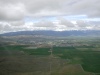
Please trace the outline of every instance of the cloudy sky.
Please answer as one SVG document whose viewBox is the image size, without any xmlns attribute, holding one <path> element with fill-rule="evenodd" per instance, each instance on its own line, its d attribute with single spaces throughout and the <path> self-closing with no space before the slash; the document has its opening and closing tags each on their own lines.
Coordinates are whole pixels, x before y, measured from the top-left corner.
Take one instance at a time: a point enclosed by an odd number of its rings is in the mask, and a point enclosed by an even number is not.
<svg viewBox="0 0 100 75">
<path fill-rule="evenodd" d="M 53 30 L 57 31 L 72 30 L 100 30 L 100 0 L 0 0 L 0 33 L 10 32 L 15 31 L 34 30 Z"/>
</svg>

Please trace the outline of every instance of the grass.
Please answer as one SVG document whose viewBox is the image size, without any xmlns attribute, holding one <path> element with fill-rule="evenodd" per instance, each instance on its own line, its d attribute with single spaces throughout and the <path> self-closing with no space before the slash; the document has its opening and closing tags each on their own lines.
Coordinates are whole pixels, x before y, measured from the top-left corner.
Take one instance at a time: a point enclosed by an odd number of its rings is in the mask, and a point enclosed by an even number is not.
<svg viewBox="0 0 100 75">
<path fill-rule="evenodd" d="M 8 72 L 8 73 L 12 71 L 15 72 L 21 72 L 19 75 L 24 74 L 24 73 L 21 73 L 26 71 L 29 73 L 30 73 L 34 74 L 33 73 L 32 71 L 36 72 L 36 71 L 45 70 L 47 75 L 49 70 L 49 66 L 45 67 L 47 65 L 49 65 L 48 61 L 49 63 L 50 59 L 49 60 L 50 51 L 49 53 L 50 48 L 45 48 L 29 49 L 24 49 L 26 48 L 23 48 L 27 46 L 22 46 L 16 45 L 18 46 L 8 46 L 2 47 L 1 45 L 0 50 L 0 65 L 1 69 L 0 67 L 1 72 L 0 70 L 1 73 L 4 72 L 4 71 Z M 68 74 L 73 75 L 88 75 L 85 73 L 78 73 L 74 74 L 76 73 L 70 74 L 72 73 L 66 74 L 69 72 L 67 72 L 61 73 L 67 69 L 63 70 L 62 71 L 63 67 L 63 66 L 67 66 L 65 65 L 61 66 L 57 66 L 62 64 L 61 63 L 62 60 L 66 60 L 66 61 L 68 65 L 72 64 L 73 65 L 77 64 L 81 64 L 84 70 L 88 72 L 99 73 L 100 73 L 100 52 L 98 51 L 92 50 L 97 48 L 84 46 L 82 47 L 53 47 L 53 55 L 61 58 L 57 58 L 53 60 L 52 61 L 54 65 L 53 69 L 54 67 L 55 68 L 53 73 L 52 71 L 52 75 L 70 75 Z M 60 70 L 55 70 L 59 68 L 60 68 L 62 67 L 62 69 Z M 60 64 L 56 64 L 59 62 Z M 42 75 L 43 71 L 41 74 Z M 16 66 L 16 70 L 15 68 Z M 55 67 L 57 67 L 56 69 Z M 39 73 L 35 73 L 37 74 Z M 4 75 L 6 75 L 5 73 Z M 27 72 L 26 74 L 27 75 Z M 1 75 L 3 74 L 1 74 L 0 74 Z"/>
</svg>

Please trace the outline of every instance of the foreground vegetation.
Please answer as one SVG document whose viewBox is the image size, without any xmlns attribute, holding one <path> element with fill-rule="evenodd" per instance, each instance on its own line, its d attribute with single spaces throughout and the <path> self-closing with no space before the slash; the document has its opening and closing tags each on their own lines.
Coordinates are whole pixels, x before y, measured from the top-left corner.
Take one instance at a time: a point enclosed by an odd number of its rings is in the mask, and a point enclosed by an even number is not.
<svg viewBox="0 0 100 75">
<path fill-rule="evenodd" d="M 25 74 L 24 72 L 28 72 L 29 74 L 30 75 L 32 74 L 37 75 L 40 73 L 42 74 L 43 72 L 45 75 L 49 75 L 50 68 L 49 65 L 50 67 L 50 62 L 52 62 L 52 71 L 51 75 L 92 75 L 92 73 L 100 73 L 100 54 L 99 47 L 88 46 L 72 47 L 53 47 L 52 50 L 53 50 L 52 54 L 53 52 L 53 56 L 54 57 L 50 58 L 50 53 L 51 55 L 50 50 L 51 48 L 42 48 L 30 49 L 26 49 L 24 48 L 29 46 L 23 46 L 19 45 L 13 46 L 6 45 L 8 46 L 3 47 L 5 46 L 0 46 L 0 67 L 1 65 L 0 70 L 2 71 L 0 75 L 10 75 L 16 72 L 17 75 L 17 73 L 20 75 L 28 75 L 27 73 Z M 77 72 L 78 71 L 74 72 L 67 72 L 68 68 L 72 70 L 73 71 L 79 69 L 81 69 Z M 3 73 L 3 70 L 8 72 L 10 74 L 7 74 Z M 18 72 L 23 73 L 21 74 L 19 74 L 20 73 Z M 71 69 L 76 68 L 73 70 Z M 78 65 L 77 66 L 77 67 L 74 66 Z"/>
<path fill-rule="evenodd" d="M 0 44 L 0 75 L 100 75 L 100 41 L 99 37 L 95 38 L 96 37 L 91 38 L 93 37 L 88 38 L 84 37 L 71 37 L 67 38 L 63 37 L 65 38 L 52 39 L 48 40 L 47 38 L 44 42 L 43 40 L 35 43 L 31 43 L 31 44 L 27 42 L 27 44 L 19 43 L 14 40 L 14 41 L 11 40 L 7 42 L 7 40 L 2 40 L 2 42 Z"/>
</svg>

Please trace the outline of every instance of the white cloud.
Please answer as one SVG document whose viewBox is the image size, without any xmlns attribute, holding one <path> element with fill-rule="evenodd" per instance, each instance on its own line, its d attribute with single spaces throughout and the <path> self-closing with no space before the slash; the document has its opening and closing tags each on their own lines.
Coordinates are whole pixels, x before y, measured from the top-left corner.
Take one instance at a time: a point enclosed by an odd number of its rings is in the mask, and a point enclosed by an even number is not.
<svg viewBox="0 0 100 75">
<path fill-rule="evenodd" d="M 17 4 L 8 4 L 4 5 L 6 4 L 1 4 L 0 7 L 0 20 L 18 20 L 23 19 L 26 13 L 26 11 L 24 5 L 20 3 L 15 3 Z"/>
<path fill-rule="evenodd" d="M 55 24 L 54 26 L 53 22 L 48 21 L 44 20 L 41 21 L 33 24 L 35 25 L 32 26 L 37 27 L 48 27 L 46 28 L 51 27 L 55 27 Z"/>
<path fill-rule="evenodd" d="M 92 22 L 88 22 L 80 20 L 75 22 L 78 24 L 76 24 L 78 29 L 80 30 L 84 30 L 93 29 L 94 25 L 92 24 L 90 23 Z"/>
<path fill-rule="evenodd" d="M 98 17 L 99 18 L 100 16 L 100 0 L 0 0 L 0 22 L 3 22 L 1 23 L 0 24 L 0 33 L 7 31 L 11 31 L 28 30 L 34 30 L 39 29 L 39 30 L 43 29 L 48 30 L 64 30 L 81 29 L 100 29 L 99 25 L 100 25 L 100 22 L 99 24 L 96 28 L 96 26 L 95 24 L 91 24 L 90 21 L 91 18 L 91 22 L 92 21 Z M 39 19 L 42 17 L 52 17 L 56 17 L 57 19 L 50 21 L 48 21 L 48 19 L 49 18 L 46 18 L 47 20 L 42 19 Z M 28 17 L 33 19 L 30 22 L 26 21 L 28 22 L 23 21 Z M 63 16 L 70 16 L 70 15 L 74 16 L 70 18 L 70 17 L 66 19 L 67 18 L 63 18 Z M 76 15 L 77 18 L 77 23 L 76 20 L 74 22 L 75 16 L 72 15 L 74 15 Z M 77 17 L 79 15 L 85 15 L 85 17 L 81 17 Z M 37 22 L 33 22 L 33 21 L 35 19 L 39 20 Z M 74 18 L 73 21 L 71 19 L 73 18 Z M 79 22 L 80 19 L 81 18 L 81 22 L 80 20 Z M 6 22 L 6 26 L 5 24 Z M 83 21 L 82 19 L 83 18 Z M 89 22 L 86 22 L 87 21 Z"/>
<path fill-rule="evenodd" d="M 8 22 L 8 23 L 13 26 L 19 26 L 17 27 L 25 25 L 25 22 L 23 21 L 12 21 Z"/>
<path fill-rule="evenodd" d="M 62 25 L 66 26 L 67 27 L 75 27 L 75 26 L 72 22 L 67 20 L 64 18 L 59 18 L 59 24 Z"/>
<path fill-rule="evenodd" d="M 100 0 L 29 0 L 31 1 L 27 0 L 0 0 L 0 15 L 1 19 L 6 20 L 15 20 L 22 19 L 27 16 L 31 16 L 35 17 L 39 16 L 37 17 L 44 16 L 52 16 L 67 15 L 73 15 L 78 14 L 76 15 L 85 14 L 91 17 L 97 17 L 99 16 L 100 18 Z"/>
</svg>

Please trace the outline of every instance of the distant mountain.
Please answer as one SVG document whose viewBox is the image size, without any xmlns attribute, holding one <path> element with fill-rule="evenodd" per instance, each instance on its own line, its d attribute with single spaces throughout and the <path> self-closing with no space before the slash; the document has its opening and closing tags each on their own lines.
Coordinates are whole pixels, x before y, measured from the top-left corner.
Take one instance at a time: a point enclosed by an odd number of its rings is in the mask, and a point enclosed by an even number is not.
<svg viewBox="0 0 100 75">
<path fill-rule="evenodd" d="M 80 30 L 76 31 L 78 30 L 66 31 L 48 31 L 45 30 L 41 31 L 24 31 L 12 32 L 8 33 L 0 34 L 0 36 L 12 36 L 25 35 L 34 35 L 32 36 L 37 35 L 50 36 L 63 36 L 61 37 L 66 36 L 100 36 L 100 30 Z"/>
</svg>

